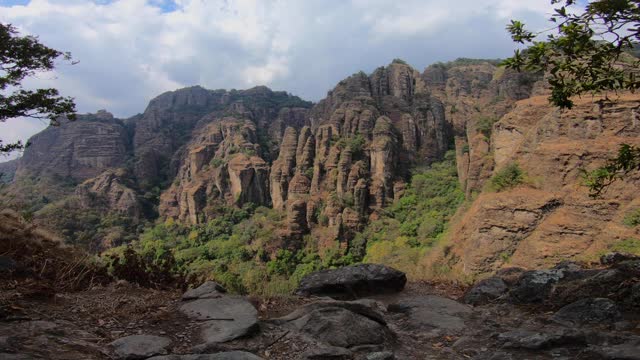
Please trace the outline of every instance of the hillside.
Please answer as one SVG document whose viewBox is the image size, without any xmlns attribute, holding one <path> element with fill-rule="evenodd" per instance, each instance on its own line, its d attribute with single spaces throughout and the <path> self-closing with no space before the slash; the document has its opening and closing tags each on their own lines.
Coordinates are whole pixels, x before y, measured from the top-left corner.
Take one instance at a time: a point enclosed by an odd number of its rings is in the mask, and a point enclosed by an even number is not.
<svg viewBox="0 0 640 360">
<path fill-rule="evenodd" d="M 615 104 L 599 106 L 594 99 L 581 99 L 574 110 L 562 112 L 548 106 L 540 75 L 508 71 L 487 60 L 463 59 L 432 65 L 421 73 L 399 59 L 368 74 L 359 72 L 338 83 L 321 102 L 313 104 L 286 93 L 259 87 L 247 90 L 208 90 L 195 86 L 163 94 L 151 101 L 144 113 L 127 119 L 116 119 L 106 111 L 84 115 L 34 136 L 19 163 L 13 182 L 1 190 L 3 201 L 59 234 L 68 242 L 98 253 L 128 243 L 156 263 L 172 262 L 177 272 L 201 278 L 213 278 L 241 292 L 288 292 L 303 275 L 316 269 L 374 260 L 404 269 L 413 280 L 438 277 L 465 281 L 513 265 L 536 269 L 564 259 L 591 261 L 619 244 L 636 244 L 637 228 L 623 225 L 623 219 L 636 210 L 636 175 L 616 183 L 601 199 L 591 199 L 581 184 L 581 168 L 593 169 L 614 154 L 620 142 L 636 142 L 639 135 L 635 119 L 640 96 L 623 94 Z M 491 186 L 506 168 L 515 167 L 524 174 L 513 189 Z"/>
</svg>

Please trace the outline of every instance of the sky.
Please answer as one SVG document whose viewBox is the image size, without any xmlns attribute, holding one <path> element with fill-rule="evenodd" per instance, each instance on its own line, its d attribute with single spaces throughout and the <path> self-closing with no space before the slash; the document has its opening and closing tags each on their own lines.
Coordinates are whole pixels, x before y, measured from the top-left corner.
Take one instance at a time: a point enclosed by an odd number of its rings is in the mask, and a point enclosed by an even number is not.
<svg viewBox="0 0 640 360">
<path fill-rule="evenodd" d="M 546 28 L 553 8 L 547 0 L 213 0 L 0 0 L 0 22 L 13 24 L 22 34 L 37 35 L 42 43 L 58 50 L 71 52 L 75 64 L 59 61 L 55 71 L 41 74 L 24 82 L 26 88 L 55 87 L 64 95 L 74 97 L 79 112 L 84 113 L 105 109 L 124 119 L 143 111 L 150 100 L 163 92 L 197 84 L 210 89 L 244 89 L 264 84 L 275 90 L 284 90 L 308 100 L 319 101 L 340 80 L 361 70 L 369 73 L 397 58 L 403 59 L 420 71 L 433 62 L 454 60 L 459 57 L 482 58 L 503 58 L 509 56 L 515 47 L 504 28 L 511 18 L 522 20 L 532 29 Z M 28 119 L 11 119 L 0 125 L 0 139 L 6 142 L 25 140 L 47 126 L 46 122 Z"/>
</svg>

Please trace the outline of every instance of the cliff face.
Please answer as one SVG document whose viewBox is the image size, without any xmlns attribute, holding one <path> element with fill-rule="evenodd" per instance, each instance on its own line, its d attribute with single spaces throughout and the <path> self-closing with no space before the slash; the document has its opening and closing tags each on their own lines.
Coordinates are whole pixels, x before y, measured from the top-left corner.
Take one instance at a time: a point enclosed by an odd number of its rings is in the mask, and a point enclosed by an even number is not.
<svg viewBox="0 0 640 360">
<path fill-rule="evenodd" d="M 613 158 L 621 143 L 637 143 L 640 136 L 640 126 L 637 121 L 640 104 L 640 95 L 622 95 L 616 103 L 600 105 L 591 99 L 579 99 L 572 111 L 561 111 L 548 105 L 546 96 L 537 96 L 518 102 L 514 110 L 505 115 L 494 127 L 491 142 L 496 171 L 513 162 L 517 163 L 526 174 L 525 184 L 512 190 L 498 193 L 486 192 L 480 195 L 452 230 L 452 246 L 450 256 L 455 259 L 460 270 L 470 274 L 491 272 L 505 266 L 519 266 L 527 268 L 541 268 L 565 259 L 591 260 L 617 242 L 638 236 L 639 228 L 628 228 L 621 223 L 624 216 L 640 205 L 640 198 L 637 193 L 640 177 L 635 172 L 615 183 L 598 199 L 589 198 L 587 187 L 582 186 L 582 169 L 593 169 L 606 163 L 607 159 Z"/>
<path fill-rule="evenodd" d="M 60 127 L 50 127 L 30 139 L 28 146 L 19 162 L 16 177 L 32 177 L 54 175 L 80 181 L 96 176 L 106 169 L 122 166 L 128 155 L 129 141 L 124 123 L 105 111 L 100 111 L 96 114 L 80 115 L 75 122 L 64 122 Z"/>
</svg>

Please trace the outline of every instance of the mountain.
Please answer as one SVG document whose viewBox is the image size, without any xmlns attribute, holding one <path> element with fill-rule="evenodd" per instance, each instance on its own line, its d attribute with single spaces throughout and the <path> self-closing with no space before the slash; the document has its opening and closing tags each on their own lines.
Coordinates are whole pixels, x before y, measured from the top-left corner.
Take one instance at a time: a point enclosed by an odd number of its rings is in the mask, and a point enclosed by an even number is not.
<svg viewBox="0 0 640 360">
<path fill-rule="evenodd" d="M 263 264 L 287 258 L 287 252 L 319 256 L 325 267 L 348 261 L 378 259 L 404 268 L 414 279 L 433 275 L 462 278 L 495 271 L 506 266 L 542 267 L 564 258 L 590 258 L 637 235 L 638 228 L 624 226 L 621 220 L 638 208 L 637 174 L 615 183 L 601 199 L 591 199 L 582 184 L 580 168 L 593 169 L 615 154 L 618 144 L 638 142 L 637 112 L 640 96 L 624 94 L 613 105 L 582 98 L 572 111 L 560 111 L 547 104 L 543 75 L 509 71 L 490 60 L 459 59 L 453 62 L 434 64 L 421 73 L 399 59 L 368 74 L 359 72 L 341 81 L 317 105 L 262 86 L 246 90 L 209 90 L 196 86 L 165 93 L 152 100 L 142 114 L 120 120 L 105 111 L 79 116 L 79 120 L 48 128 L 34 137 L 17 165 L 14 181 L 2 189 L 0 199 L 34 216 L 35 221 L 60 232 L 67 242 L 100 251 L 136 240 L 143 232 L 150 243 L 157 244 L 162 236 L 151 225 L 176 224 L 185 227 L 173 232 L 163 251 L 192 253 L 180 256 L 177 262 L 222 261 L 210 247 L 234 240 L 242 250 L 238 258 Z M 509 170 L 516 175 L 509 186 L 496 186 Z M 305 265 L 302 254 L 291 263 Z"/>
</svg>

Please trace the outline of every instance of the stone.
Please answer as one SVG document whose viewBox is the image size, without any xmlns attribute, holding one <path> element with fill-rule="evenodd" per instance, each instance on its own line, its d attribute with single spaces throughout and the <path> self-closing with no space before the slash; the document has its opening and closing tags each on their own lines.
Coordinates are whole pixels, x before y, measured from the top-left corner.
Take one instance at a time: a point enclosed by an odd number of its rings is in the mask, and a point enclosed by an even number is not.
<svg viewBox="0 0 640 360">
<path fill-rule="evenodd" d="M 591 351 L 596 354 L 600 356 L 603 360 L 640 360 L 640 341 L 636 340 L 615 345 L 599 347 L 591 347 Z"/>
<path fill-rule="evenodd" d="M 145 359 L 155 355 L 163 354 L 167 354 L 167 349 L 172 343 L 170 339 L 164 337 L 149 335 L 133 335 L 118 339 L 111 343 L 110 345 L 113 349 L 115 356 L 119 359 L 129 360 L 138 359 Z"/>
<path fill-rule="evenodd" d="M 518 283 L 510 290 L 509 295 L 510 300 L 516 303 L 539 303 L 546 299 L 551 292 L 554 285 L 565 276 L 565 271 L 561 269 L 550 269 L 548 270 L 538 270 L 528 271 L 523 274 L 518 281 Z"/>
<path fill-rule="evenodd" d="M 181 296 L 183 301 L 199 299 L 212 298 L 216 298 L 221 296 L 226 293 L 226 289 L 219 284 L 215 282 L 211 281 L 207 281 L 198 287 L 187 291 Z"/>
<path fill-rule="evenodd" d="M 388 330 L 384 325 L 367 317 L 338 306 L 329 307 L 309 308 L 303 313 L 299 313 L 295 318 L 284 323 L 284 326 L 294 329 L 308 335 L 317 340 L 332 346 L 347 348 L 360 345 L 377 344 L 383 343 Z"/>
<path fill-rule="evenodd" d="M 329 346 L 321 346 L 308 351 L 301 356 L 306 359 L 313 360 L 345 360 L 353 358 L 353 353 L 349 350 L 345 348 L 341 347 Z"/>
<path fill-rule="evenodd" d="M 551 330 L 541 331 L 537 331 L 522 329 L 516 329 L 499 335 L 498 340 L 502 341 L 505 347 L 512 348 L 519 348 L 531 350 L 537 350 L 551 348 L 559 346 L 572 345 L 582 345 L 586 344 L 586 338 L 585 334 L 579 331 L 570 329 L 558 331 Z"/>
<path fill-rule="evenodd" d="M 483 305 L 497 299 L 506 293 L 508 289 L 507 285 L 500 277 L 493 277 L 482 280 L 475 284 L 467 291 L 463 297 L 463 301 L 468 304 L 475 305 Z"/>
<path fill-rule="evenodd" d="M 388 311 L 405 313 L 409 327 L 416 330 L 421 330 L 435 333 L 456 333 L 463 330 L 466 326 L 465 321 L 472 312 L 471 307 L 453 300 L 433 295 L 426 295 L 428 296 L 418 297 L 388 305 Z"/>
<path fill-rule="evenodd" d="M 359 264 L 345 267 L 333 270 L 325 270 L 309 274 L 302 279 L 296 293 L 301 296 L 320 295 L 324 295 L 334 297 L 360 297 L 365 295 L 395 292 L 401 291 L 404 287 L 407 280 L 405 274 L 399 271 L 383 265 L 375 264 Z"/>
<path fill-rule="evenodd" d="M 600 259 L 600 263 L 603 265 L 613 265 L 623 261 L 630 260 L 638 260 L 639 258 L 640 257 L 634 255 L 623 253 L 615 252 L 611 252 L 613 253 L 608 253 L 601 256 Z"/>
<path fill-rule="evenodd" d="M 257 311 L 253 305 L 243 297 L 233 296 L 225 296 L 217 298 L 207 298 L 195 300 L 182 305 L 179 310 L 194 320 L 202 321 L 202 329 L 201 336 L 206 344 L 225 342 L 254 333 L 259 329 Z"/>
<path fill-rule="evenodd" d="M 377 352 L 369 354 L 366 356 L 366 360 L 394 360 L 395 358 L 394 354 L 392 352 L 388 351 L 385 351 L 381 352 Z"/>
<path fill-rule="evenodd" d="M 305 305 L 295 310 L 291 313 L 283 317 L 271 320 L 273 322 L 277 324 L 281 324 L 298 319 L 303 316 L 315 310 L 325 308 L 332 308 L 339 307 L 366 317 L 383 325 L 387 324 L 382 314 L 378 310 L 382 305 L 372 300 L 366 299 L 361 299 L 354 301 L 344 301 L 328 300 L 320 301 Z"/>
<path fill-rule="evenodd" d="M 228 352 L 224 352 L 213 354 L 204 354 L 182 355 L 174 355 L 158 356 L 150 358 L 149 360 L 262 360 L 262 358 L 251 353 L 243 351 L 230 351 Z"/>
<path fill-rule="evenodd" d="M 552 318 L 556 322 L 570 326 L 575 326 L 587 324 L 612 324 L 622 319 L 622 315 L 618 306 L 614 301 L 603 298 L 586 298 L 567 305 L 563 307 L 554 314 Z"/>
</svg>

